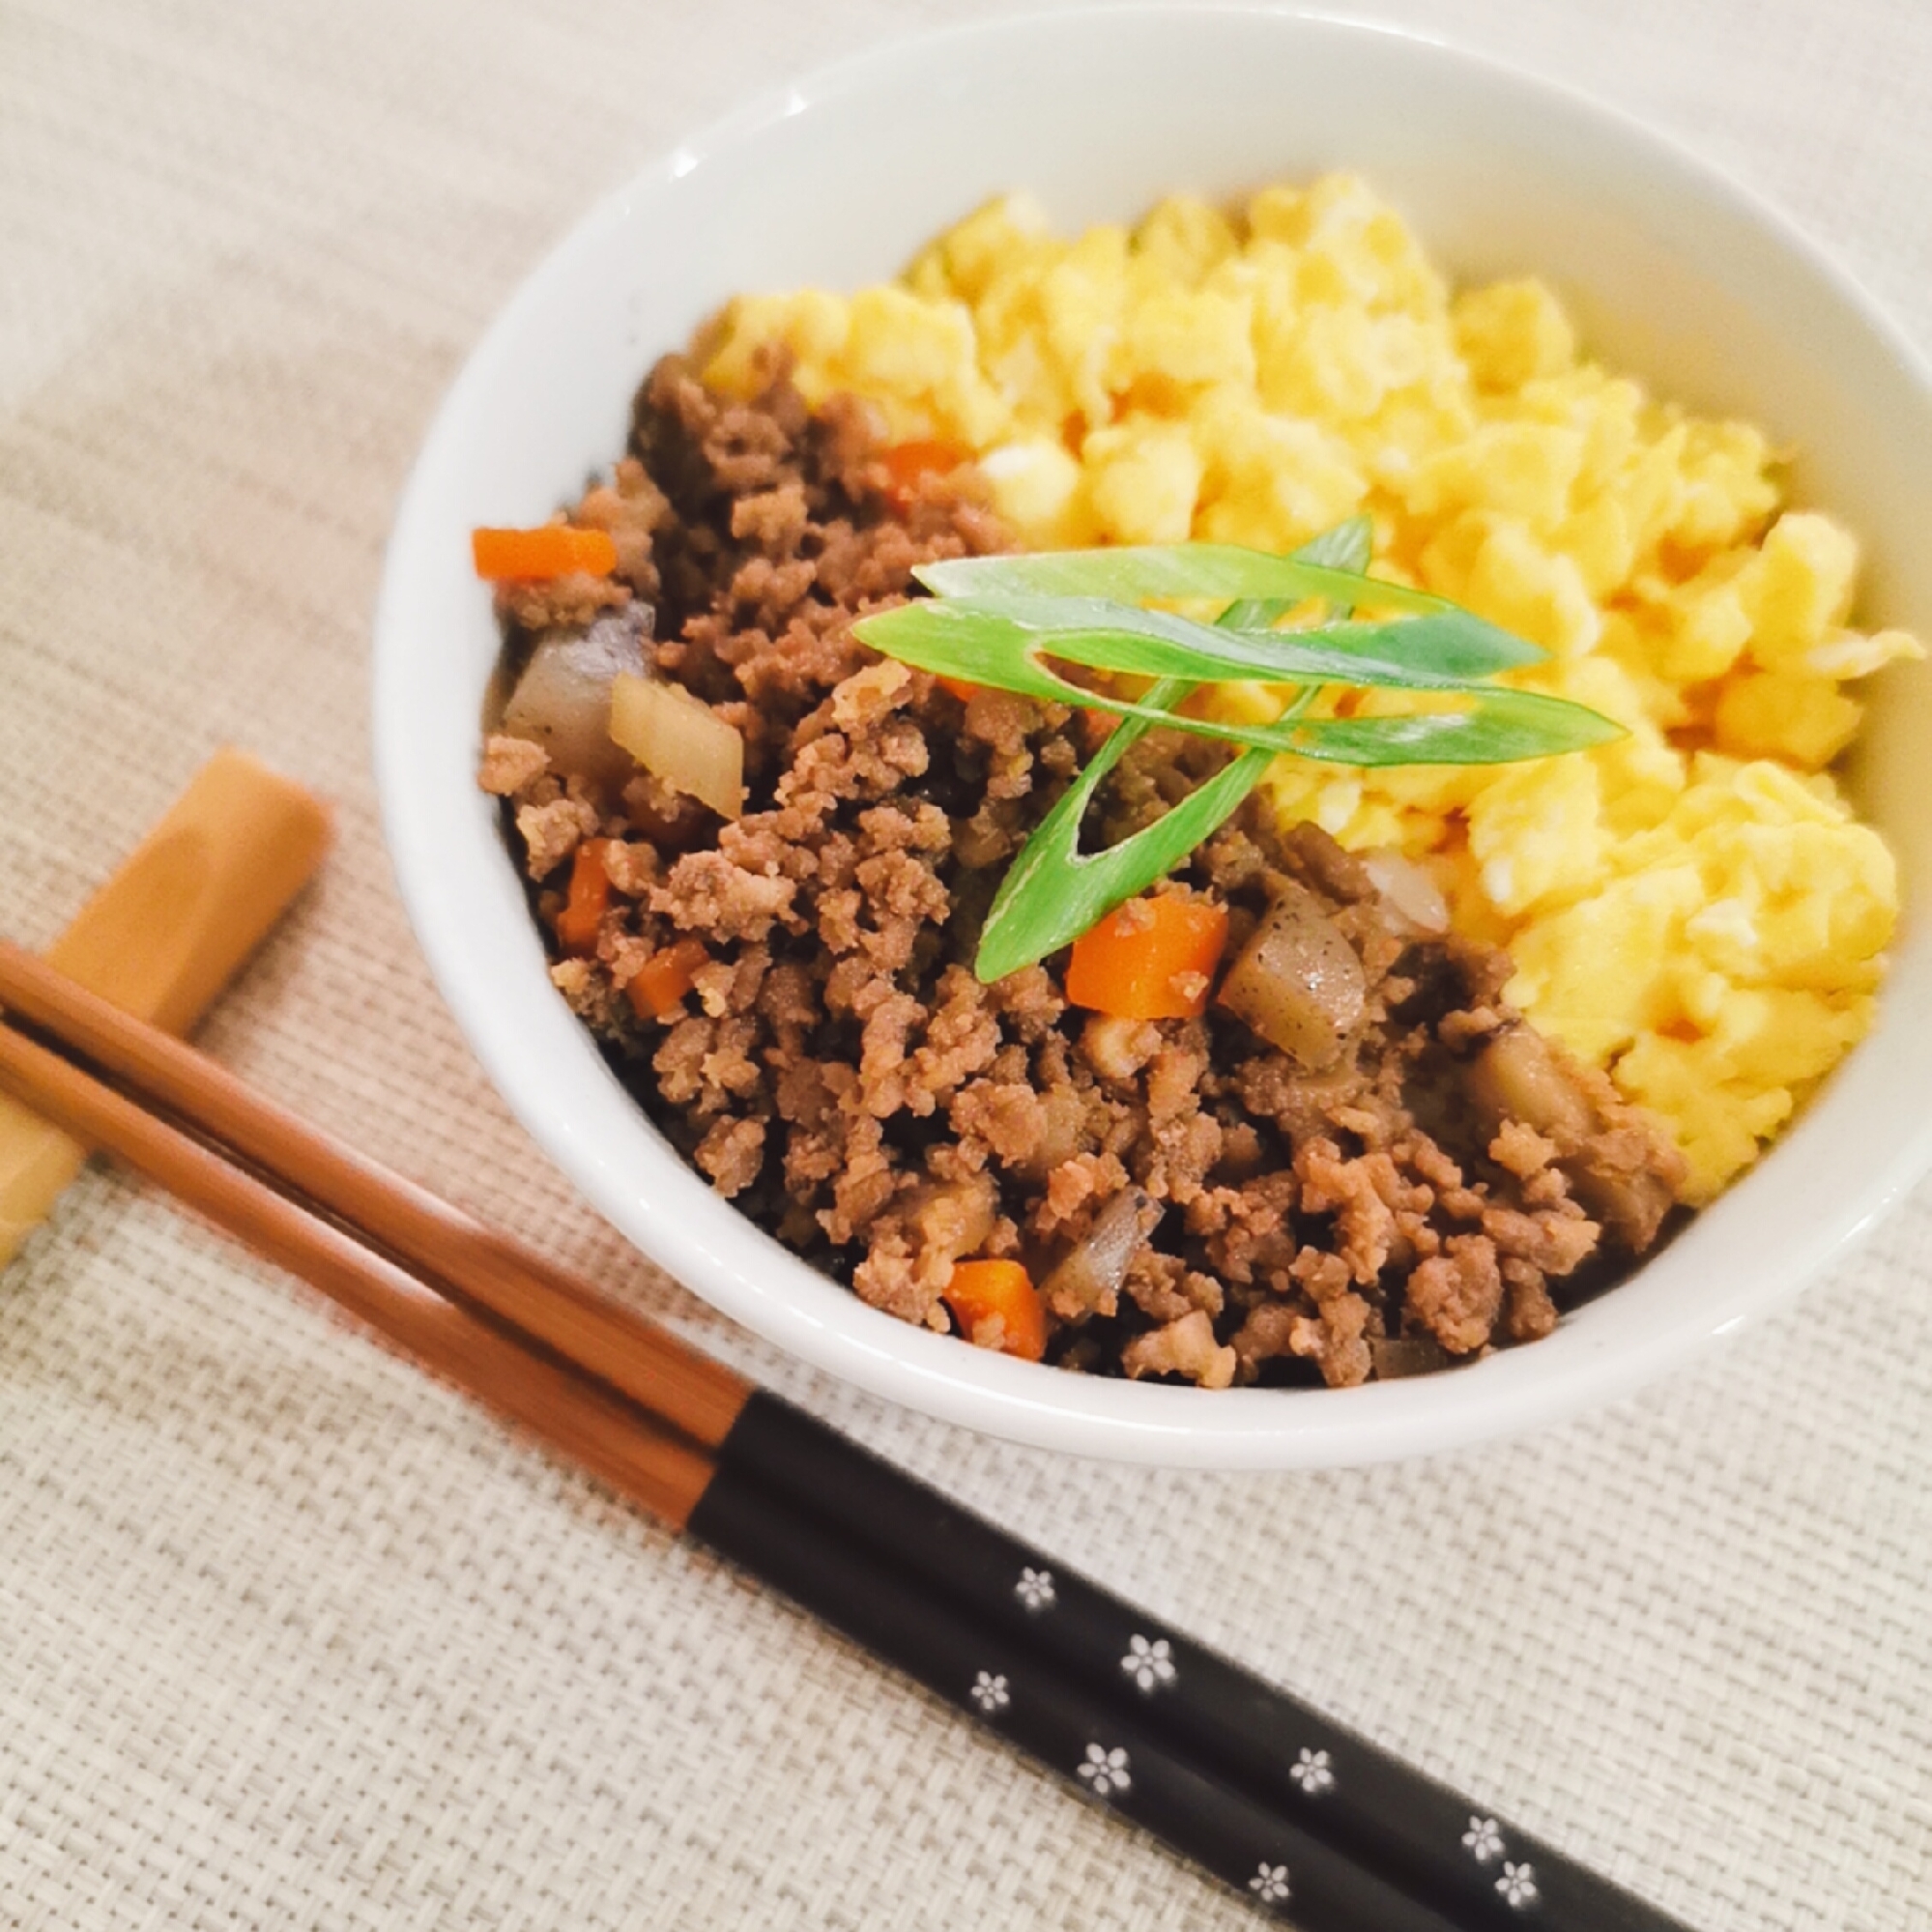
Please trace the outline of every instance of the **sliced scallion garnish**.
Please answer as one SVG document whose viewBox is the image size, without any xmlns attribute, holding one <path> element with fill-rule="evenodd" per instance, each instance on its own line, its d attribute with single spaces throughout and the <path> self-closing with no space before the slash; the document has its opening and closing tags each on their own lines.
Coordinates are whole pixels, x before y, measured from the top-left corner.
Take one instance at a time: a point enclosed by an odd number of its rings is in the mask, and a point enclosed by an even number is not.
<svg viewBox="0 0 1932 1932">
<path fill-rule="evenodd" d="M 1080 937 L 1110 910 L 1172 869 L 1230 817 L 1274 763 L 1275 753 L 1250 748 L 1148 826 L 1098 853 L 1081 854 L 1078 842 L 1085 813 L 1100 784 L 1126 751 L 1155 726 L 1145 717 L 1123 717 L 1086 766 L 1030 836 L 1002 881 L 981 932 L 975 962 L 976 976 L 987 983 L 1022 968 Z M 1359 570 L 1369 562 L 1372 531 L 1370 519 L 1362 515 L 1320 534 L 1296 555 L 1311 562 Z M 1263 629 L 1280 620 L 1293 605 L 1285 599 L 1237 599 L 1219 619 L 1221 626 Z M 1143 695 L 1151 709 L 1172 710 L 1197 687 L 1182 678 L 1160 681 Z M 1294 700 L 1294 709 L 1305 708 L 1321 687 L 1310 684 Z"/>
<path fill-rule="evenodd" d="M 1357 516 L 1284 558 L 1228 545 L 1148 546 L 962 560 L 924 565 L 915 574 L 934 594 L 861 620 L 853 634 L 882 653 L 937 675 L 1120 715 L 1120 724 L 1029 838 L 1001 883 L 982 934 L 974 971 L 988 982 L 1045 958 L 1172 869 L 1228 818 L 1279 754 L 1356 766 L 1508 763 L 1587 748 L 1621 735 L 1623 727 L 1577 704 L 1486 681 L 1543 658 L 1541 649 L 1434 595 L 1368 577 L 1370 520 Z M 1133 743 L 1154 727 L 1170 727 L 1243 747 L 1243 754 L 1153 823 L 1098 854 L 1078 851 L 1081 824 L 1098 787 Z M 1199 684 L 1244 680 L 1297 685 L 1297 696 L 1272 724 L 1244 724 L 1180 714 L 1178 707 Z M 1429 695 L 1442 706 L 1398 716 L 1309 717 L 1307 708 L 1324 687 L 1402 689 Z M 1087 689 L 1060 675 L 1052 661 L 1155 681 L 1136 699 Z M 1215 624 L 1140 605 L 1146 598 L 1222 603 Z M 1325 621 L 1278 630 L 1282 618 L 1312 598 L 1327 604 Z M 1362 607 L 1403 615 L 1360 620 Z"/>
</svg>

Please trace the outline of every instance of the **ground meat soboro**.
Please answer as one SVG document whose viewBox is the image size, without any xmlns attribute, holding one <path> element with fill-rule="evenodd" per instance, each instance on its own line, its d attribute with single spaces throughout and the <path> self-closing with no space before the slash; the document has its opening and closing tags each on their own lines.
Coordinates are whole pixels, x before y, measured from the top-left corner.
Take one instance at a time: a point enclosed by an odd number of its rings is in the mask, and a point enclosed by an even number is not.
<svg viewBox="0 0 1932 1932">
<path fill-rule="evenodd" d="M 1254 800 L 1157 891 L 1207 897 L 1228 908 L 1230 959 L 1287 895 L 1359 962 L 1363 997 L 1339 1058 L 1312 1074 L 1218 1004 L 1197 1020 L 1125 1022 L 1070 1007 L 1057 960 L 985 985 L 969 964 L 1000 871 L 1095 742 L 1096 716 L 1000 693 L 947 688 L 853 642 L 852 620 L 908 592 L 917 562 L 1000 548 L 1002 533 L 961 477 L 880 460 L 862 412 L 848 406 L 812 418 L 781 379 L 751 406 L 721 401 L 674 358 L 656 367 L 637 399 L 630 455 L 573 513 L 619 535 L 620 572 L 606 583 L 518 587 L 502 599 L 512 677 L 538 636 L 593 623 L 627 625 L 632 648 L 737 729 L 745 743 L 746 810 L 730 824 L 649 778 L 559 769 L 534 741 L 492 735 L 481 765 L 523 842 L 537 915 L 554 935 L 580 847 L 591 838 L 607 886 L 593 935 L 558 948 L 554 978 L 652 1115 L 722 1194 L 875 1307 L 936 1330 L 956 1327 L 945 1291 L 961 1259 L 1023 1259 L 1044 1299 L 1049 1361 L 1091 1372 L 1185 1379 L 1204 1387 L 1296 1380 L 1343 1385 L 1443 1366 L 1548 1333 L 1564 1301 L 1611 1278 L 1656 1238 L 1680 1172 L 1674 1158 L 1608 1087 L 1563 1062 L 1502 1000 L 1508 959 L 1418 923 L 1376 888 L 1370 870 L 1310 824 L 1282 832 Z M 1124 760 L 1103 806 L 1110 836 L 1149 821 L 1222 756 L 1197 738 L 1150 735 Z"/>
</svg>

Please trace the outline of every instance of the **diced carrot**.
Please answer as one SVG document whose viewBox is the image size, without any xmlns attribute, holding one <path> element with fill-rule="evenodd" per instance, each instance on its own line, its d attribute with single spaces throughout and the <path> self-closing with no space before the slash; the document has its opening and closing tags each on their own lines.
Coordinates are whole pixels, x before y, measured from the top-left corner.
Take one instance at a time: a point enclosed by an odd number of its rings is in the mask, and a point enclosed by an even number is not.
<svg viewBox="0 0 1932 1932">
<path fill-rule="evenodd" d="M 935 673 L 934 682 L 960 700 L 963 704 L 969 703 L 986 688 L 964 679 Z"/>
<path fill-rule="evenodd" d="M 610 882 L 604 860 L 607 840 L 588 839 L 576 848 L 564 907 L 555 923 L 558 941 L 566 953 L 586 957 L 594 951 L 601 921 L 609 902 Z"/>
<path fill-rule="evenodd" d="M 1197 899 L 1168 895 L 1132 901 L 1110 912 L 1074 943 L 1065 986 L 1069 1002 L 1106 1014 L 1135 1020 L 1197 1017 L 1205 1011 L 1213 975 L 1226 944 L 1229 921 L 1225 908 Z"/>
<path fill-rule="evenodd" d="M 947 474 L 970 459 L 970 452 L 962 447 L 937 439 L 909 441 L 885 449 L 879 459 L 887 475 L 887 493 L 902 504 L 909 500 L 924 476 Z"/>
<path fill-rule="evenodd" d="M 1090 755 L 1097 751 L 1110 734 L 1121 722 L 1121 714 L 1090 707 L 1081 707 L 1078 714 L 1078 725 L 1083 749 Z"/>
<path fill-rule="evenodd" d="M 956 1263 L 942 1294 L 964 1334 L 975 1342 L 996 1318 L 998 1325 L 997 1341 L 985 1344 L 1032 1362 L 1042 1359 L 1046 1343 L 1046 1322 L 1043 1302 L 1024 1266 L 1012 1259 L 981 1259 Z"/>
<path fill-rule="evenodd" d="M 608 532 L 558 524 L 533 529 L 479 529 L 473 531 L 473 558 L 477 576 L 493 581 L 548 579 L 578 571 L 603 577 L 613 573 L 617 563 L 616 546 Z"/>
<path fill-rule="evenodd" d="M 624 990 L 639 1020 L 659 1020 L 672 1011 L 691 989 L 696 971 L 708 963 L 709 955 L 701 941 L 688 937 L 653 953 L 632 978 Z"/>
</svg>

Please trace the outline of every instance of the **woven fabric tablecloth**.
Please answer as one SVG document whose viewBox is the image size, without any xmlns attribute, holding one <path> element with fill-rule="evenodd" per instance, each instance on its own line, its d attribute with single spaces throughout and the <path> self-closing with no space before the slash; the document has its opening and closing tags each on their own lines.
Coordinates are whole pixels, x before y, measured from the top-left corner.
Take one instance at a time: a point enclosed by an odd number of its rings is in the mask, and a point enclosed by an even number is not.
<svg viewBox="0 0 1932 1932">
<path fill-rule="evenodd" d="M 389 511 L 439 395 L 497 306 L 585 204 L 748 91 L 885 36 L 979 11 L 931 0 L 620 0 L 594 8 L 485 0 L 0 0 L 0 931 L 44 944 L 218 743 L 241 742 L 337 801 L 341 838 L 325 875 L 205 1029 L 208 1046 L 301 1110 L 533 1238 L 1005 1522 L 1708 1928 L 1909 1928 L 1932 1913 L 1932 1191 L 1921 1190 L 1833 1280 L 1633 1401 L 1512 1444 L 1372 1472 L 1236 1478 L 1074 1464 L 888 1410 L 760 1349 L 627 1252 L 532 1152 L 455 1034 L 408 934 L 380 843 L 368 762 L 368 621 Z M 516 1440 L 122 1172 L 95 1167 L 0 1282 L 0 1925 L 64 1932 L 118 1927 L 1241 1927 L 1248 1910 L 793 1612 Z M 1918 0 L 1385 0 L 1380 13 L 1570 80 L 1650 120 L 1769 192 L 1932 345 L 1932 12 Z"/>
</svg>

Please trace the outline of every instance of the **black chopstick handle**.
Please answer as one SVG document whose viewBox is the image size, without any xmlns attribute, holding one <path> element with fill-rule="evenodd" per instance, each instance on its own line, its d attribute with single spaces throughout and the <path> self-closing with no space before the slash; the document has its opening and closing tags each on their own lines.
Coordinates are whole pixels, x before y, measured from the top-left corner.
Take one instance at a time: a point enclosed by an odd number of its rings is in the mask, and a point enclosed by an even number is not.
<svg viewBox="0 0 1932 1932">
<path fill-rule="evenodd" d="M 1688 1932 L 1686 1926 L 1512 1824 L 981 1518 L 776 1397 L 755 1394 L 718 1453 L 720 1472 L 783 1489 L 891 1563 L 915 1570 L 975 1631 L 1052 1660 L 1062 1677 L 1078 1678 L 1267 1809 L 1384 1874 L 1464 1932 Z"/>
<path fill-rule="evenodd" d="M 1139 1713 L 1122 1709 L 1055 1666 L 1053 1659 L 975 1622 L 944 1595 L 809 1509 L 791 1493 L 742 1470 L 720 1467 L 689 1519 L 688 1529 L 710 1546 L 1063 1777 L 1076 1790 L 1144 1829 L 1271 1914 L 1290 1918 L 1304 1932 L 1459 1932 L 1451 1921 L 1250 1795 L 1201 1770 Z"/>
</svg>

